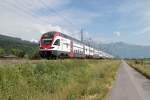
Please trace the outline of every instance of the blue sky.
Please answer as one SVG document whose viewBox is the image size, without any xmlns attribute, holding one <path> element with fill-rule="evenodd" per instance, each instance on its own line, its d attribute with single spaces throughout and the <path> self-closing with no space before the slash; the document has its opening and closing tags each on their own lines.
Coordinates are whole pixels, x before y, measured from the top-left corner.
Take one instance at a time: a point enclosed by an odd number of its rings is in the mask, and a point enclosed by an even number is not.
<svg viewBox="0 0 150 100">
<path fill-rule="evenodd" d="M 0 9 L 0 34 L 2 34 L 19 37 L 26 40 L 38 40 L 43 32 L 54 30 L 60 31 L 66 34 L 72 35 L 73 36 L 79 38 L 79 32 L 82 27 L 84 31 L 85 39 L 91 37 L 94 41 L 99 42 L 107 43 L 112 42 L 116 42 L 121 41 L 133 44 L 150 45 L 150 1 L 148 0 L 28 0 L 24 1 L 18 0 L 6 0 L 0 3 Z"/>
</svg>

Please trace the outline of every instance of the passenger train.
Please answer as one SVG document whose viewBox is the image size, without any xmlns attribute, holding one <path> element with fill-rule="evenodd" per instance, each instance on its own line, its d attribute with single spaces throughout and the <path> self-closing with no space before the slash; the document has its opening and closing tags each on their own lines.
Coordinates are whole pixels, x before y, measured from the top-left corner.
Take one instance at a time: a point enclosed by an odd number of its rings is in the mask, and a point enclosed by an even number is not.
<svg viewBox="0 0 150 100">
<path fill-rule="evenodd" d="M 52 31 L 50 32 L 44 33 L 41 37 L 39 45 L 39 52 L 41 57 L 44 58 L 50 59 L 51 58 L 56 58 L 54 59 L 59 58 L 113 58 L 113 56 L 99 50 L 90 46 L 89 45 L 74 38 L 60 32 Z"/>
</svg>

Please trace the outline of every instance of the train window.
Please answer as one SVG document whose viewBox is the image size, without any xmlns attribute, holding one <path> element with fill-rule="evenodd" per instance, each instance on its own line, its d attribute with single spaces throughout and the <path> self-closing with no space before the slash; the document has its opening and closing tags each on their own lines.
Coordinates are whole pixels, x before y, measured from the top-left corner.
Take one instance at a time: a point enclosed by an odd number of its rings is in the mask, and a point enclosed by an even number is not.
<svg viewBox="0 0 150 100">
<path fill-rule="evenodd" d="M 54 44 L 55 45 L 61 46 L 60 45 L 60 39 L 57 39 Z"/>
</svg>

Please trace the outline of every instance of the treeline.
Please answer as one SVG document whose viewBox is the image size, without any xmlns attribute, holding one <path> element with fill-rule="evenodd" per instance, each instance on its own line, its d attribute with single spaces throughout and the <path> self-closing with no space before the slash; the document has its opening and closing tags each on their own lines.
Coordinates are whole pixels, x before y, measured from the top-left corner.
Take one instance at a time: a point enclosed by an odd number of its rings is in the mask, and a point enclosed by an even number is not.
<svg viewBox="0 0 150 100">
<path fill-rule="evenodd" d="M 30 41 L 25 41 L 18 38 L 9 37 L 9 36 L 0 35 L 0 57 L 3 57 L 11 55 L 15 56 L 19 58 L 29 58 L 33 59 L 32 58 L 34 59 L 34 57 L 38 57 L 38 44 L 29 42 Z"/>
</svg>

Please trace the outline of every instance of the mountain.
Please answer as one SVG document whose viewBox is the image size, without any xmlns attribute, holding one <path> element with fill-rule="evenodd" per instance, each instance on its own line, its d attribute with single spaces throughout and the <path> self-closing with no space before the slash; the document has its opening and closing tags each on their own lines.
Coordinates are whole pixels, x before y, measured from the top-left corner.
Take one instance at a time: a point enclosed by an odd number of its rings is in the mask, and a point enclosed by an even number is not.
<svg viewBox="0 0 150 100">
<path fill-rule="evenodd" d="M 115 57 L 124 58 L 150 58 L 150 46 L 133 45 L 121 42 L 115 42 L 117 43 L 102 44 L 100 44 L 98 45 L 100 49 L 111 54 L 115 56 Z"/>
<path fill-rule="evenodd" d="M 3 35 L 0 35 L 0 48 L 3 48 L 7 54 L 11 54 L 11 50 L 14 49 L 19 49 L 23 50 L 28 54 L 32 53 L 38 46 L 38 44 L 23 40 L 19 38 L 12 37 Z"/>
</svg>

